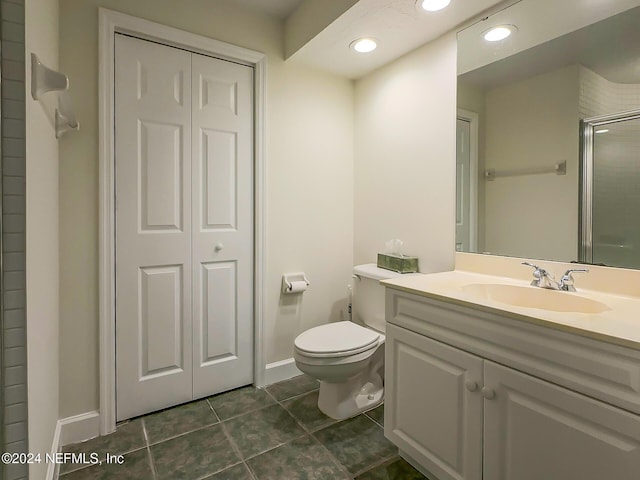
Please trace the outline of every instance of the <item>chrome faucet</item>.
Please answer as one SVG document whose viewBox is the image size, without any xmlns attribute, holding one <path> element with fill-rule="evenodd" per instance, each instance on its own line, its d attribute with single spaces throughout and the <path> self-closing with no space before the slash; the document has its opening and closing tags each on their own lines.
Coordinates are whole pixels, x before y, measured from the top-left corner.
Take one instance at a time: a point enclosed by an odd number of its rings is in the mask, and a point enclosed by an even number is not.
<svg viewBox="0 0 640 480">
<path fill-rule="evenodd" d="M 526 265 L 531 267 L 535 269 L 533 273 L 534 281 L 533 279 L 530 285 L 542 288 L 556 290 L 560 290 L 561 286 L 555 279 L 552 274 L 551 274 L 544 269 L 534 264 L 526 262 L 522 262 L 522 265 Z"/>
<path fill-rule="evenodd" d="M 588 269 L 568 269 L 561 278 L 560 282 L 555 281 L 554 276 L 539 266 L 526 262 L 522 262 L 523 265 L 529 266 L 535 269 L 533 273 L 534 278 L 530 285 L 542 288 L 571 292 L 575 292 L 576 290 L 574 286 L 575 281 L 573 277 L 573 273 L 588 273 Z"/>
<path fill-rule="evenodd" d="M 576 290 L 574 286 L 574 282 L 573 273 L 585 273 L 589 272 L 589 269 L 570 269 L 565 272 L 561 279 L 559 286 L 561 291 L 575 292 Z"/>
</svg>

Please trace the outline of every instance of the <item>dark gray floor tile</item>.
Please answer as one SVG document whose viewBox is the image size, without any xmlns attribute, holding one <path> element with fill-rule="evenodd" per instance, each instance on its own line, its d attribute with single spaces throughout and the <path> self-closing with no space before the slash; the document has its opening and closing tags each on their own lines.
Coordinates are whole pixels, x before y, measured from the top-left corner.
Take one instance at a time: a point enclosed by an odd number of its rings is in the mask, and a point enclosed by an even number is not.
<svg viewBox="0 0 640 480">
<path fill-rule="evenodd" d="M 279 401 L 280 401 L 315 390 L 319 388 L 319 382 L 315 379 L 307 375 L 300 375 L 289 380 L 281 382 L 269 386 L 265 389 Z"/>
<path fill-rule="evenodd" d="M 233 467 L 227 469 L 223 471 L 208 477 L 203 480 L 253 480 L 253 478 L 245 465 L 241 463 Z"/>
<path fill-rule="evenodd" d="M 98 465 L 81 469 L 61 476 L 61 480 L 111 480 L 115 479 L 122 480 L 153 480 L 153 476 L 149 460 L 147 448 L 146 448 L 124 455 L 124 463 L 120 465 L 116 463 Z"/>
<path fill-rule="evenodd" d="M 311 480 L 329 479 L 334 480 L 350 478 L 332 460 L 325 448 L 319 444 L 309 436 L 305 436 L 262 454 L 248 460 L 247 463 L 258 480 L 296 480 L 300 479 Z"/>
<path fill-rule="evenodd" d="M 356 477 L 356 480 L 428 480 L 428 479 L 402 458 L 398 458 L 370 470 Z"/>
<path fill-rule="evenodd" d="M 240 415 L 274 404 L 275 402 L 264 390 L 256 388 L 252 386 L 248 386 L 208 398 L 211 405 L 221 420 L 225 420 Z"/>
<path fill-rule="evenodd" d="M 397 454 L 397 448 L 384 437 L 382 428 L 364 415 L 360 415 L 353 418 L 325 428 L 315 433 L 316 438 L 353 474 L 363 471 L 382 460 Z"/>
<path fill-rule="evenodd" d="M 223 431 L 222 426 L 218 424 L 154 445 L 150 447 L 157 475 L 158 480 L 191 480 L 201 478 L 221 471 L 239 462 L 239 459 Z"/>
<path fill-rule="evenodd" d="M 366 412 L 367 417 L 368 416 L 381 426 L 384 426 L 384 404 L 382 404 L 377 407 L 373 409 Z"/>
<path fill-rule="evenodd" d="M 306 428 L 311 431 L 331 424 L 337 421 L 327 416 L 318 409 L 318 391 L 314 391 L 305 395 L 299 396 L 283 402 L 283 406 Z"/>
<path fill-rule="evenodd" d="M 104 459 L 106 453 L 117 455 L 127 453 L 142 448 L 146 445 L 141 420 L 137 419 L 128 422 L 124 422 L 118 425 L 114 433 L 79 443 L 65 446 L 61 451 L 75 454 L 82 453 L 98 453 L 100 460 Z M 60 475 L 87 466 L 82 464 L 69 463 L 65 463 L 60 466 Z"/>
<path fill-rule="evenodd" d="M 147 433 L 149 444 L 152 444 L 186 433 L 211 425 L 218 423 L 218 420 L 206 400 L 190 403 L 151 414 L 144 417 L 144 423 Z"/>
<path fill-rule="evenodd" d="M 226 429 L 238 447 L 244 459 L 265 451 L 302 435 L 305 433 L 285 409 L 278 404 L 229 420 L 224 423 Z"/>
</svg>

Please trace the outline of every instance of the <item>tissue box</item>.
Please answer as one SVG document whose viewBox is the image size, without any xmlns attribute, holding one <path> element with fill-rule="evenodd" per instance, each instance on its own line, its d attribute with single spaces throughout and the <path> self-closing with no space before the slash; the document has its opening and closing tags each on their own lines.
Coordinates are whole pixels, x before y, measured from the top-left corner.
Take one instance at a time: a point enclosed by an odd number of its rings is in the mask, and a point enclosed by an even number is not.
<svg viewBox="0 0 640 480">
<path fill-rule="evenodd" d="M 418 271 L 418 258 L 415 257 L 386 254 L 377 254 L 377 266 L 381 268 L 401 273 L 414 273 Z"/>
</svg>

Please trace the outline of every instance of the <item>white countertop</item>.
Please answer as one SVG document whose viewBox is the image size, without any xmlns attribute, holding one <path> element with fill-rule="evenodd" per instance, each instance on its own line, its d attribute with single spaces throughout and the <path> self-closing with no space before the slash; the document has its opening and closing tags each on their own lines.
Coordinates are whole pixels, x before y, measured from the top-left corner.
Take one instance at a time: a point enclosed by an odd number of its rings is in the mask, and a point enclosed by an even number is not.
<svg viewBox="0 0 640 480">
<path fill-rule="evenodd" d="M 611 309 L 600 313 L 583 313 L 550 311 L 543 308 L 530 308 L 512 305 L 478 297 L 464 291 L 463 287 L 474 284 L 504 284 L 531 288 L 529 282 L 510 278 L 457 270 L 443 273 L 413 275 L 380 282 L 383 286 L 411 293 L 488 312 L 501 314 L 520 321 L 526 321 L 615 344 L 640 350 L 640 297 L 625 296 L 580 289 L 576 292 L 551 292 L 552 294 L 580 296 L 606 304 Z"/>
</svg>

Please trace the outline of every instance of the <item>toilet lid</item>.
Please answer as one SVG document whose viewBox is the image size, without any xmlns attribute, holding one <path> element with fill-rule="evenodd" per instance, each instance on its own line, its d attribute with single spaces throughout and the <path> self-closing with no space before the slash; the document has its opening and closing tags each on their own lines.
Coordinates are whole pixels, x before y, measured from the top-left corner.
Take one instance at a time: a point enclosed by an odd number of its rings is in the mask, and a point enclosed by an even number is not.
<svg viewBox="0 0 640 480">
<path fill-rule="evenodd" d="M 312 354 L 326 356 L 341 356 L 370 348 L 376 344 L 380 338 L 380 334 L 372 330 L 363 327 L 349 321 L 343 321 L 319 326 L 308 330 L 299 335 L 295 340 L 294 345 L 300 351 Z"/>
</svg>

